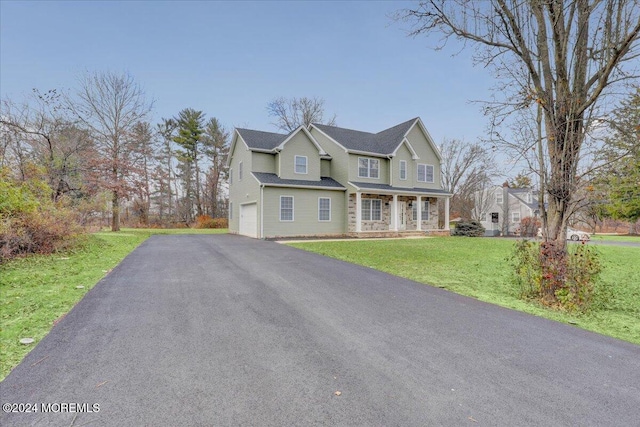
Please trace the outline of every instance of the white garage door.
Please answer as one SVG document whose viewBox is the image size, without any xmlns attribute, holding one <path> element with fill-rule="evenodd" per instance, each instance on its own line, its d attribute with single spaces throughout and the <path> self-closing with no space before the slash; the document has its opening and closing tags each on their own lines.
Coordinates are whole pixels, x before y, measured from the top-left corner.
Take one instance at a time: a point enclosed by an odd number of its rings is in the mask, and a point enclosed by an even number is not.
<svg viewBox="0 0 640 427">
<path fill-rule="evenodd" d="M 247 236 L 257 238 L 257 206 L 256 202 L 251 204 L 241 205 L 240 208 L 239 234 Z"/>
</svg>

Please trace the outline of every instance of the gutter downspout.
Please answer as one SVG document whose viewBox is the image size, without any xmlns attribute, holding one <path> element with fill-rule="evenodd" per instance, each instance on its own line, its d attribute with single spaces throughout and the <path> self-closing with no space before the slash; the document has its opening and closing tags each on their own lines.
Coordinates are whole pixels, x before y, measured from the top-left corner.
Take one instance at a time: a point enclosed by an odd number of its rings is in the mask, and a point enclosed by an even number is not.
<svg viewBox="0 0 640 427">
<path fill-rule="evenodd" d="M 264 213 L 263 209 L 264 203 L 264 195 L 263 197 L 264 191 L 263 193 L 264 188 L 264 184 L 261 184 L 260 187 L 260 233 L 259 237 L 260 239 L 264 239 L 264 223 L 263 225 L 264 219 Z"/>
</svg>

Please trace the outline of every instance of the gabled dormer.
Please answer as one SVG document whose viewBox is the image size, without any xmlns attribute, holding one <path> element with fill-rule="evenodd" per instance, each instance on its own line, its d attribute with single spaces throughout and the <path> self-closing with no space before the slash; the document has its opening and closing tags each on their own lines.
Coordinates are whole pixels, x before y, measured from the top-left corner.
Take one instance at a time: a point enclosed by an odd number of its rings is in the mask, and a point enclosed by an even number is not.
<svg viewBox="0 0 640 427">
<path fill-rule="evenodd" d="M 276 152 L 276 174 L 282 179 L 290 179 L 316 181 L 320 179 L 321 175 L 321 158 L 328 158 L 327 154 L 315 140 L 303 125 L 290 134 L 275 148 Z"/>
<path fill-rule="evenodd" d="M 319 181 L 321 176 L 321 159 L 330 160 L 330 156 L 326 153 L 303 125 L 288 134 L 284 134 L 237 128 L 232 140 L 228 162 L 233 178 L 233 168 L 237 169 L 236 174 L 250 172 L 269 173 L 274 174 L 282 179 L 290 179 L 310 181 Z"/>
</svg>

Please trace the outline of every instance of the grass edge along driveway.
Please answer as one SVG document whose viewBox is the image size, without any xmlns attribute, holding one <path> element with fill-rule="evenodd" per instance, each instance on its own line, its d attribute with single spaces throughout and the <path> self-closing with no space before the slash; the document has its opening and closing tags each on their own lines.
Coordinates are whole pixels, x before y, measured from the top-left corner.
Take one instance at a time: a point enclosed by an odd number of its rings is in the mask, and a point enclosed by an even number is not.
<svg viewBox="0 0 640 427">
<path fill-rule="evenodd" d="M 0 265 L 0 381 L 5 378 L 50 330 L 60 318 L 70 311 L 77 302 L 132 251 L 149 237 L 156 234 L 211 234 L 226 233 L 227 229 L 177 229 L 173 230 L 153 229 L 124 229 L 119 232 L 103 232 L 91 234 L 83 237 L 83 242 L 73 249 L 50 255 L 35 255 L 10 261 Z M 29 345 L 20 345 L 19 340 L 26 337 L 34 339 L 34 343 Z"/>
<path fill-rule="evenodd" d="M 589 312 L 585 314 L 563 312 L 544 307 L 534 301 L 525 301 L 519 298 L 519 290 L 509 281 L 510 269 L 508 260 L 514 241 L 492 238 L 434 237 L 421 239 L 303 242 L 289 243 L 294 247 L 383 271 L 401 277 L 442 288 L 487 302 L 580 327 L 595 332 L 628 341 L 640 345 L 640 270 L 631 266 L 640 264 L 640 247 L 597 246 L 604 267 L 597 297 Z"/>
</svg>

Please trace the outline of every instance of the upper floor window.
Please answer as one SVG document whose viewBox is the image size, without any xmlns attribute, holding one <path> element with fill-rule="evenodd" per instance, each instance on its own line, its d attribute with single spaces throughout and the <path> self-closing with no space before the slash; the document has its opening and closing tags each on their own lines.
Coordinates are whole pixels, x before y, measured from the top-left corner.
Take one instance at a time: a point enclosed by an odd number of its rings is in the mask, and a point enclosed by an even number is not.
<svg viewBox="0 0 640 427">
<path fill-rule="evenodd" d="M 295 173 L 300 174 L 307 174 L 307 157 L 305 156 L 300 156 L 296 155 L 295 158 Z"/>
<path fill-rule="evenodd" d="M 318 221 L 331 221 L 331 198 L 326 198 L 320 197 L 318 200 Z"/>
<path fill-rule="evenodd" d="M 526 202 L 528 203 L 532 203 L 532 195 L 529 191 L 527 194 L 526 192 Z"/>
<path fill-rule="evenodd" d="M 294 221 L 294 200 L 293 196 L 280 196 L 280 221 Z"/>
<path fill-rule="evenodd" d="M 521 218 L 520 217 L 520 212 L 512 212 L 512 222 L 520 222 Z"/>
<path fill-rule="evenodd" d="M 498 204 L 502 204 L 503 202 L 503 196 L 502 189 L 500 189 L 495 195 L 496 199 L 496 203 Z"/>
<path fill-rule="evenodd" d="M 229 171 L 229 184 L 232 184 L 233 182 L 233 169 L 230 168 Z"/>
<path fill-rule="evenodd" d="M 362 220 L 366 220 L 381 221 L 381 199 L 362 199 L 361 212 L 361 216 Z"/>
<path fill-rule="evenodd" d="M 379 159 L 362 158 L 358 158 L 358 177 L 371 178 L 379 178 Z"/>
<path fill-rule="evenodd" d="M 407 163 L 405 160 L 401 160 L 399 163 L 399 176 L 400 180 L 406 180 L 407 178 Z"/>
<path fill-rule="evenodd" d="M 238 180 L 242 180 L 243 174 L 243 163 L 241 160 L 238 165 Z"/>
<path fill-rule="evenodd" d="M 419 182 L 434 183 L 434 169 L 433 165 L 422 164 L 418 164 L 417 173 L 417 181 Z"/>
</svg>

